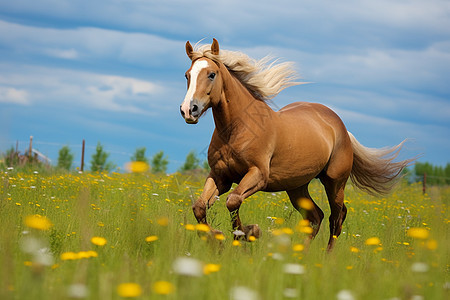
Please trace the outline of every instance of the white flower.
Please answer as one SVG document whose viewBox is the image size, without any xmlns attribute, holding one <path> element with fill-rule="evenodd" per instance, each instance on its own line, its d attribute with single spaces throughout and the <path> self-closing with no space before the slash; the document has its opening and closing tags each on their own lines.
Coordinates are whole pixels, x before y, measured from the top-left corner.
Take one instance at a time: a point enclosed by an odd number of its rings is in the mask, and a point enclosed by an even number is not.
<svg viewBox="0 0 450 300">
<path fill-rule="evenodd" d="M 413 272 L 420 273 L 424 273 L 428 271 L 429 269 L 429 268 L 428 264 L 420 262 L 416 262 L 411 265 L 411 271 Z"/>
<path fill-rule="evenodd" d="M 249 288 L 241 286 L 237 286 L 237 287 L 232 288 L 230 298 L 232 300 L 256 300 L 261 299 L 255 291 Z"/>
<path fill-rule="evenodd" d="M 174 272 L 180 275 L 196 277 L 199 277 L 203 275 L 203 266 L 201 262 L 196 259 L 192 258 L 184 257 L 179 257 L 174 261 L 173 266 Z"/>
<path fill-rule="evenodd" d="M 305 273 L 305 268 L 304 266 L 300 264 L 288 263 L 289 264 L 284 264 L 283 269 L 284 273 L 296 275 L 300 275 Z"/>
<path fill-rule="evenodd" d="M 355 298 L 350 290 L 342 290 L 338 292 L 337 297 L 338 300 L 354 300 Z"/>
</svg>

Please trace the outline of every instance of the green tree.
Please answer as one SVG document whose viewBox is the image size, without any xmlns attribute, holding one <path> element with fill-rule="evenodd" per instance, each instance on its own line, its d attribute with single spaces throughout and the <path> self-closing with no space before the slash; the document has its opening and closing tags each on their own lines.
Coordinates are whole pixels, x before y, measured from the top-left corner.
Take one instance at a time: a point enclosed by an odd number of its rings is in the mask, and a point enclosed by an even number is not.
<svg viewBox="0 0 450 300">
<path fill-rule="evenodd" d="M 200 161 L 197 157 L 197 155 L 195 151 L 190 151 L 192 152 L 189 152 L 186 158 L 185 163 L 181 166 L 179 170 L 180 172 L 184 172 L 197 169 L 200 167 Z"/>
<path fill-rule="evenodd" d="M 69 147 L 67 146 L 63 146 L 59 151 L 59 153 L 57 167 L 62 169 L 69 170 L 71 169 L 73 162 L 74 156 L 71 152 Z"/>
<path fill-rule="evenodd" d="M 166 173 L 168 164 L 169 162 L 167 156 L 164 156 L 164 152 L 162 151 L 157 152 L 152 158 L 151 163 L 151 171 L 154 173 Z"/>
<path fill-rule="evenodd" d="M 140 147 L 142 148 L 137 148 L 134 154 L 131 158 L 131 161 L 135 161 L 144 162 L 148 164 L 148 160 L 146 156 L 145 157 L 146 148 L 144 147 Z"/>
<path fill-rule="evenodd" d="M 211 169 L 208 162 L 208 160 L 204 160 L 203 164 L 202 165 L 203 169 L 207 171 L 208 173 Z"/>
<path fill-rule="evenodd" d="M 6 167 L 14 167 L 18 165 L 19 165 L 19 153 L 15 151 L 14 147 L 11 147 L 6 153 L 4 158 Z"/>
<path fill-rule="evenodd" d="M 108 162 L 109 153 L 105 152 L 103 149 L 103 147 L 99 141 L 96 148 L 96 152 L 92 155 L 91 164 L 91 171 L 96 172 L 106 171 L 108 172 L 112 170 L 115 166 L 112 162 Z"/>
</svg>

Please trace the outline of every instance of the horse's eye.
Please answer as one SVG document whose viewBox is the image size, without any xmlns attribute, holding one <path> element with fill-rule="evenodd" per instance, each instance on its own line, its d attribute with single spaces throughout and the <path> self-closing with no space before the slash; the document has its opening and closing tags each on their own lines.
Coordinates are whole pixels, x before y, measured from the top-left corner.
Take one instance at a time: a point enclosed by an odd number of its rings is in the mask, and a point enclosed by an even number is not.
<svg viewBox="0 0 450 300">
<path fill-rule="evenodd" d="M 210 73 L 208 76 L 208 77 L 210 80 L 214 80 L 216 75 L 216 73 Z"/>
</svg>

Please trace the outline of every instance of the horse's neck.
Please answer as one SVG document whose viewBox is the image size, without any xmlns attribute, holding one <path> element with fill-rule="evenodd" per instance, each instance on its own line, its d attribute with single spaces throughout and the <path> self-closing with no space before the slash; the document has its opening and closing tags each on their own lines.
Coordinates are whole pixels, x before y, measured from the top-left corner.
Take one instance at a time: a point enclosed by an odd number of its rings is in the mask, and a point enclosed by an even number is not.
<svg viewBox="0 0 450 300">
<path fill-rule="evenodd" d="M 223 92 L 219 104 L 213 107 L 213 112 L 216 128 L 220 134 L 220 132 L 233 133 L 229 131 L 243 122 L 256 122 L 255 116 L 268 115 L 275 113 L 265 102 L 255 99 L 247 89 L 233 76 L 229 72 L 224 72 L 224 81 Z"/>
</svg>

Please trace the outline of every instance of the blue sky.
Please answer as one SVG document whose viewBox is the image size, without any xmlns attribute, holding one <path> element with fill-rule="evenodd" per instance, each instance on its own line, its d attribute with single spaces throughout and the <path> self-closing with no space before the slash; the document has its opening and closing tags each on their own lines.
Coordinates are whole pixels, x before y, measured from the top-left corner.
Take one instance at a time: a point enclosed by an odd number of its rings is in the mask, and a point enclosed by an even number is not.
<svg viewBox="0 0 450 300">
<path fill-rule="evenodd" d="M 296 101 L 306 101 L 323 103 L 335 110 L 358 140 L 368 147 L 382 147 L 399 143 L 405 138 L 410 138 L 403 157 L 423 154 L 420 160 L 440 164 L 450 163 L 450 2 L 446 0 L 429 0 L 273 1 L 223 1 L 79 0 L 0 1 L 0 151 L 5 151 L 18 141 L 21 151 L 27 147 L 29 136 L 33 134 L 35 148 L 55 161 L 62 146 L 69 145 L 75 155 L 75 165 L 79 166 L 82 138 L 87 142 L 87 166 L 97 142 L 101 142 L 115 164 L 122 167 L 138 147 L 146 147 L 148 157 L 162 149 L 170 159 L 169 171 L 174 171 L 182 164 L 188 152 L 195 149 L 203 160 L 214 127 L 211 111 L 196 125 L 186 125 L 178 110 L 186 91 L 184 73 L 190 65 L 183 46 L 188 39 L 194 43 L 204 38 L 206 43 L 217 37 L 222 49 L 239 50 L 255 58 L 271 55 L 286 61 L 293 61 L 303 80 L 312 83 L 286 89 L 274 101 L 274 109 Z"/>
</svg>

